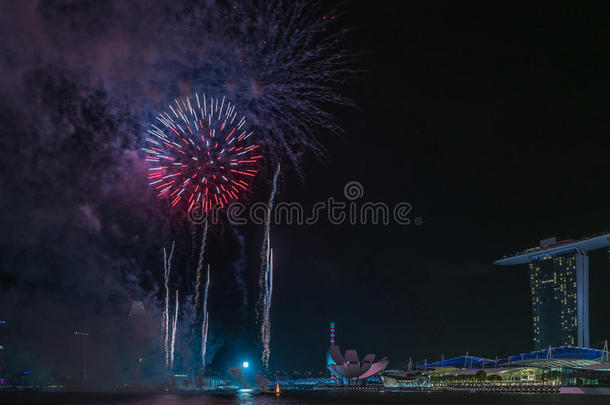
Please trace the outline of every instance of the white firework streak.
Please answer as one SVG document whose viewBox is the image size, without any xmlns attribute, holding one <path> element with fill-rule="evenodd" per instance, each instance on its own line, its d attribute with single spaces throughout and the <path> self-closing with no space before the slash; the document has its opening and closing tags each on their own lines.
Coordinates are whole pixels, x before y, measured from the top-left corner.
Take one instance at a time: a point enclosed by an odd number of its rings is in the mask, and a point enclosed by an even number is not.
<svg viewBox="0 0 610 405">
<path fill-rule="evenodd" d="M 259 295 L 258 304 L 256 309 L 257 313 L 257 317 L 259 317 L 259 307 L 262 303 L 265 293 L 265 276 L 268 265 L 268 257 L 269 241 L 271 222 L 271 214 L 277 189 L 277 182 L 280 171 L 280 165 L 279 162 L 273 177 L 272 187 L 267 207 L 267 214 L 265 220 L 264 237 L 261 252 L 261 266 L 259 276 Z"/>
<path fill-rule="evenodd" d="M 271 308 L 273 284 L 273 250 L 271 249 L 269 244 L 268 248 L 267 265 L 267 270 L 265 274 L 265 293 L 263 305 L 263 319 L 261 325 L 261 335 L 263 343 L 263 350 L 261 360 L 267 370 L 270 357 L 271 326 Z"/>
<path fill-rule="evenodd" d="M 271 212 L 273 208 L 274 203 L 275 195 L 277 191 L 277 181 L 279 176 L 280 170 L 280 165 L 278 162 L 278 164 L 275 171 L 272 184 L 272 188 L 269 201 L 268 204 L 268 214 L 266 220 L 266 225 L 267 229 L 270 229 L 271 217 Z"/>
<path fill-rule="evenodd" d="M 169 363 L 169 352 L 168 348 L 169 340 L 169 288 L 168 283 L 171 270 L 171 262 L 174 252 L 175 242 L 172 242 L 172 246 L 168 259 L 165 248 L 163 248 L 164 270 L 165 303 L 165 306 L 162 323 L 162 336 L 164 333 L 164 342 L 165 364 L 166 369 Z"/>
<path fill-rule="evenodd" d="M 261 361 L 267 370 L 270 356 L 270 317 L 271 303 L 272 281 L 272 263 L 270 241 L 271 215 L 277 190 L 277 182 L 280 171 L 280 165 L 278 164 L 273 179 L 271 191 L 267 209 L 267 214 L 265 224 L 265 232 L 261 254 L 261 266 L 259 278 L 259 301 L 257 307 L 257 316 L 260 326 L 261 341 L 263 348 L 261 356 Z"/>
<path fill-rule="evenodd" d="M 209 315 L 207 312 L 205 316 L 205 320 L 202 324 L 202 348 L 201 352 L 202 356 L 202 372 L 205 371 L 205 357 L 207 345 L 208 328 L 209 320 Z"/>
<path fill-rule="evenodd" d="M 173 323 L 172 331 L 171 344 L 170 370 L 173 370 L 174 361 L 175 353 L 176 331 L 177 327 L 178 313 L 179 305 L 178 290 L 176 290 L 175 314 L 174 316 Z"/>
<path fill-rule="evenodd" d="M 195 301 L 194 305 L 195 307 L 195 312 L 199 306 L 200 295 L 201 283 L 201 274 L 204 258 L 206 240 L 207 236 L 208 226 L 207 220 L 206 219 L 203 232 L 201 245 L 196 276 L 195 297 Z"/>
<path fill-rule="evenodd" d="M 208 294 L 209 287 L 210 281 L 210 266 L 208 265 L 207 273 L 207 277 L 204 291 L 203 308 L 203 316 L 201 333 L 202 343 L 201 348 L 202 370 L 206 369 L 205 368 L 205 357 L 207 346 L 208 329 L 209 319 L 209 314 L 207 310 Z"/>
</svg>

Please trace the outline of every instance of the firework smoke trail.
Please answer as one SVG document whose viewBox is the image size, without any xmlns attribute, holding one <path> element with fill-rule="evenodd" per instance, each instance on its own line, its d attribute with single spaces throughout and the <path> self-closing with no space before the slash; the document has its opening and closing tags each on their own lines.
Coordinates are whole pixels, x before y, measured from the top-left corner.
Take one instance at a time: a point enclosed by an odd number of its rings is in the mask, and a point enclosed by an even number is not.
<svg viewBox="0 0 610 405">
<path fill-rule="evenodd" d="M 263 344 L 263 349 L 261 359 L 263 364 L 267 370 L 270 357 L 271 324 L 271 307 L 273 284 L 273 252 L 270 246 L 270 238 L 268 238 L 267 261 L 265 276 L 265 294 L 263 300 L 263 317 L 261 325 L 261 337 Z"/>
<path fill-rule="evenodd" d="M 271 193 L 267 206 L 267 211 L 265 219 L 264 236 L 260 257 L 261 257 L 261 265 L 259 273 L 259 293 L 258 302 L 255 309 L 259 324 L 261 321 L 261 316 L 260 311 L 262 308 L 262 304 L 265 294 L 265 274 L 267 270 L 267 260 L 268 252 L 272 210 L 277 189 L 277 182 L 280 171 L 280 165 L 279 162 L 273 177 Z"/>
<path fill-rule="evenodd" d="M 271 309 L 273 286 L 273 250 L 269 247 L 269 268 L 267 280 L 267 288 L 266 311 L 266 315 L 265 319 L 266 323 L 265 328 L 265 340 L 267 347 L 265 362 L 267 370 L 270 356 L 271 329 Z"/>
<path fill-rule="evenodd" d="M 236 239 L 239 245 L 239 257 L 233 264 L 235 272 L 235 276 L 237 285 L 242 295 L 240 310 L 241 315 L 245 319 L 246 315 L 246 311 L 248 306 L 248 295 L 247 286 L 244 277 L 243 273 L 246 265 L 245 252 L 245 245 L 244 236 L 237 231 L 236 227 L 232 227 L 233 232 Z"/>
<path fill-rule="evenodd" d="M 165 302 L 165 307 L 162 322 L 162 334 L 165 334 L 164 341 L 165 365 L 168 368 L 169 362 L 169 294 L 169 278 L 171 270 L 171 262 L 174 252 L 175 242 L 172 242 L 171 250 L 168 258 L 166 253 L 166 249 L 163 247 L 164 271 Z"/>
<path fill-rule="evenodd" d="M 201 284 L 201 274 L 204 258 L 206 239 L 207 239 L 208 223 L 206 219 L 204 226 L 201 245 L 199 255 L 198 265 L 196 274 L 195 297 L 195 302 L 194 306 L 196 312 L 199 305 Z"/>
<path fill-rule="evenodd" d="M 196 242 L 195 244 L 197 233 L 197 224 L 193 221 L 191 221 L 191 241 L 192 239 L 191 248 L 191 258 L 195 259 Z"/>
<path fill-rule="evenodd" d="M 170 369 L 171 370 L 173 370 L 174 361 L 175 353 L 175 349 L 176 333 L 178 317 L 179 303 L 178 290 L 176 290 L 175 312 L 174 316 L 172 329 L 171 346 Z"/>
<path fill-rule="evenodd" d="M 261 289 L 259 296 L 259 302 L 262 296 L 262 288 L 264 285 L 264 271 L 267 266 L 267 260 L 269 244 L 269 239 L 271 224 L 272 210 L 274 205 L 275 195 L 277 191 L 277 182 L 280 172 L 280 165 L 278 162 L 273 178 L 271 191 L 267 206 L 267 211 L 265 219 L 265 231 L 262 249 L 261 250 L 261 272 L 259 278 L 259 286 Z"/>
<path fill-rule="evenodd" d="M 263 245 L 261 252 L 261 267 L 259 275 L 259 296 L 257 308 L 257 317 L 261 328 L 260 332 L 263 349 L 261 357 L 262 362 L 267 370 L 270 356 L 270 317 L 271 301 L 272 277 L 272 266 L 270 242 L 271 217 L 277 188 L 277 182 L 280 171 L 280 165 L 278 162 L 273 178 L 270 196 L 267 207 L 267 214 L 265 220 L 265 227 Z"/>
<path fill-rule="evenodd" d="M 205 371 L 205 357 L 207 348 L 208 328 L 209 319 L 209 315 L 210 314 L 206 313 L 204 322 L 202 324 L 202 347 L 201 351 L 202 361 L 202 372 Z"/>
<path fill-rule="evenodd" d="M 210 267 L 208 264 L 207 273 L 207 277 L 204 291 L 203 308 L 202 310 L 203 316 L 201 334 L 202 341 L 201 352 L 202 366 L 202 370 L 206 369 L 205 368 L 205 356 L 207 348 L 208 329 L 209 319 L 209 314 L 207 309 L 208 295 L 210 280 Z"/>
</svg>

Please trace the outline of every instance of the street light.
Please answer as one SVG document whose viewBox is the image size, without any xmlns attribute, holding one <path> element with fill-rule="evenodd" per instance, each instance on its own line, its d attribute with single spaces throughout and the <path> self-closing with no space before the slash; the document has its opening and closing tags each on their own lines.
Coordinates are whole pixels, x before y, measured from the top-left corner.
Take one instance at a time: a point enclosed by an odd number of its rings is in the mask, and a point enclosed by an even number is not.
<svg viewBox="0 0 610 405">
<path fill-rule="evenodd" d="M 249 363 L 246 361 L 242 363 L 242 367 L 244 368 L 248 368 L 249 367 Z"/>
</svg>

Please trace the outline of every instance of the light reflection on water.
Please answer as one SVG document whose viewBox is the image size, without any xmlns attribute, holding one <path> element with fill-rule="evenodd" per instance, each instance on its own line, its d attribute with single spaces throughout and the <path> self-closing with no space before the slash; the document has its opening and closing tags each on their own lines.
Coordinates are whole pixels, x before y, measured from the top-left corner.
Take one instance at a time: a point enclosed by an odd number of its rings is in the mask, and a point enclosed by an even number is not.
<svg viewBox="0 0 610 405">
<path fill-rule="evenodd" d="M 228 404 L 275 405 L 317 405 L 321 404 L 344 405 L 376 404 L 389 405 L 407 404 L 412 405 L 440 405 L 444 404 L 465 405 L 485 405 L 489 404 L 510 405 L 520 405 L 551 404 L 555 405 L 582 404 L 593 405 L 610 403 L 610 396 L 598 396 L 543 394 L 508 394 L 490 393 L 476 394 L 454 393 L 350 393 L 310 392 L 284 392 L 279 396 L 242 393 L 231 396 L 159 394 L 110 394 L 74 393 L 0 393 L 0 404 L 57 405 L 221 405 Z"/>
</svg>

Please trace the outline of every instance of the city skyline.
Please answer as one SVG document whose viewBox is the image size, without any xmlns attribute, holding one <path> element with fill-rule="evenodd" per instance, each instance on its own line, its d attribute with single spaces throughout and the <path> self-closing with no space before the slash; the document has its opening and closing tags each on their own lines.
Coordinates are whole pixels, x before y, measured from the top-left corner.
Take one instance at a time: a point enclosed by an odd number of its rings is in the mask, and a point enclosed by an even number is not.
<svg viewBox="0 0 610 405">
<path fill-rule="evenodd" d="M 154 343 L 139 365 L 152 376 L 167 370 L 173 352 L 175 369 L 225 370 L 248 361 L 250 371 L 266 369 L 260 354 L 264 346 L 269 369 L 325 371 L 329 321 L 336 322 L 340 346 L 388 356 L 390 368 L 412 359 L 415 364 L 467 354 L 494 359 L 567 343 L 600 349 L 610 336 L 610 250 L 603 247 L 580 256 L 569 254 L 525 261 L 517 267 L 496 266 L 493 261 L 549 238 L 581 240 L 608 233 L 610 226 L 608 95 L 610 91 L 607 14 L 593 8 L 575 11 L 563 6 L 381 4 L 319 5 L 309 13 L 316 35 L 280 46 L 289 35 L 263 38 L 271 24 L 253 25 L 251 36 L 240 22 L 255 18 L 239 8 L 207 9 L 185 0 L 163 1 L 164 7 L 149 7 L 140 1 L 141 14 L 114 1 L 111 5 L 40 2 L 1 7 L 4 35 L 0 36 L 0 126 L 0 321 L 0 342 L 4 363 L 34 364 L 50 375 L 59 364 L 63 373 L 83 371 L 83 340 L 89 346 L 89 381 L 103 381 L 129 348 L 127 332 Z M 290 215 L 289 204 L 298 204 L 303 221 L 247 221 L 243 224 L 195 220 L 188 209 L 204 190 L 203 170 L 197 155 L 205 147 L 219 161 L 243 134 L 234 132 L 242 120 L 224 109 L 224 95 L 254 129 L 252 148 L 263 149 L 233 172 L 219 167 L 213 171 L 215 203 L 225 209 L 236 188 L 247 219 L 274 203 L 274 215 Z M 307 71 L 300 48 L 311 45 L 325 65 Z M 180 183 L 173 186 L 169 166 L 158 162 L 180 159 Z M 200 123 L 204 93 L 214 95 L 215 107 L 205 106 L 209 124 Z M 578 270 L 587 260 L 589 287 L 579 286 Z M 230 19 L 199 26 L 207 12 Z M 331 202 L 343 204 L 340 221 L 330 216 Z M 556 324 L 541 324 L 549 312 L 560 315 Z M 211 132 L 225 135 L 222 142 L 205 143 Z M 224 119 L 209 120 L 216 106 Z M 15 345 L 25 349 L 17 356 L 8 355 Z M 589 293 L 579 304 L 576 288 Z M 147 318 L 128 317 L 144 308 Z M 554 293 L 548 307 L 536 305 Z M 312 83 L 320 83 L 321 94 L 311 90 Z M 241 63 L 242 54 L 254 59 Z"/>
</svg>

